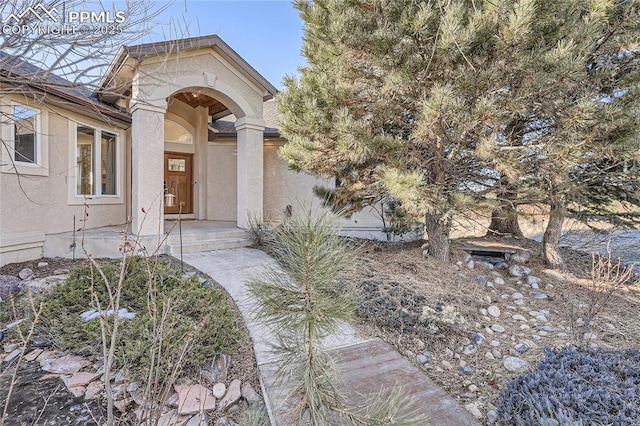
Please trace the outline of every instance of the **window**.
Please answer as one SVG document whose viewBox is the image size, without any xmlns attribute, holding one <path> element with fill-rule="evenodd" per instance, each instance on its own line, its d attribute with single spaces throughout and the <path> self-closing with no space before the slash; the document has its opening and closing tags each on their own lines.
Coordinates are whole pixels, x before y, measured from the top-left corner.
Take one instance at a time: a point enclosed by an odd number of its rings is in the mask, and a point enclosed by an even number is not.
<svg viewBox="0 0 640 426">
<path fill-rule="evenodd" d="M 97 129 L 84 125 L 78 124 L 76 128 L 76 195 L 117 195 L 117 138 L 115 134 Z"/>
<path fill-rule="evenodd" d="M 38 130 L 39 126 L 38 111 L 23 106 L 13 105 L 14 142 L 14 161 L 19 162 L 31 163 L 38 164 Z"/>
<path fill-rule="evenodd" d="M 181 125 L 169 120 L 165 120 L 164 125 L 164 134 L 165 142 L 168 142 L 184 144 L 193 144 L 193 138 L 190 132 Z"/>
<path fill-rule="evenodd" d="M 0 137 L 7 143 L 0 145 L 0 173 L 19 173 L 24 175 L 49 176 L 48 163 L 48 111 L 32 107 L 11 99 L 3 98 L 0 102 Z"/>
</svg>

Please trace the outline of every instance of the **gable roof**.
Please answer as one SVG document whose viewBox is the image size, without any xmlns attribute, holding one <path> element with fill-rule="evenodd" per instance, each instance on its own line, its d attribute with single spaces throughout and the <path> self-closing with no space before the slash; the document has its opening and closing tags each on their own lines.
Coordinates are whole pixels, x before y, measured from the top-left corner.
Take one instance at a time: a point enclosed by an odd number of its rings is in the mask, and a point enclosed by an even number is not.
<svg viewBox="0 0 640 426">
<path fill-rule="evenodd" d="M 89 114 L 98 114 L 116 119 L 125 124 L 130 124 L 131 120 L 130 115 L 119 109 L 103 103 L 86 86 L 72 82 L 51 72 L 5 52 L 0 52 L 0 81 L 12 85 L 18 92 L 27 93 L 51 95 L 50 101 L 67 106 L 70 101 Z"/>
<path fill-rule="evenodd" d="M 204 36 L 155 42 L 130 46 L 122 46 L 101 80 L 95 93 L 99 98 L 108 98 L 110 92 L 117 94 L 126 92 L 130 87 L 130 80 L 132 76 L 128 75 L 135 66 L 149 56 L 165 55 L 177 52 L 182 52 L 204 48 L 213 48 L 238 69 L 255 84 L 262 89 L 265 94 L 263 100 L 269 100 L 276 94 L 277 89 L 216 34 Z M 124 80 L 125 84 L 116 80 Z M 121 78 L 118 74 L 124 74 Z"/>
</svg>

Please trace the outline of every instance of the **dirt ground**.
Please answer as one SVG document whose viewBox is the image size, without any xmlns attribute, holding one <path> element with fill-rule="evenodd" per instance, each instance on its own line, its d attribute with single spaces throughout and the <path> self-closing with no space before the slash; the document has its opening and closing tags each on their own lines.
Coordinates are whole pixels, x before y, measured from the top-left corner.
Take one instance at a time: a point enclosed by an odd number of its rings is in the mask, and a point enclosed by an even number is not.
<svg viewBox="0 0 640 426">
<path fill-rule="evenodd" d="M 420 243 L 385 244 L 381 243 L 367 243 L 348 273 L 346 281 L 361 286 L 361 299 L 369 308 L 372 300 L 389 309 L 366 309 L 363 315 L 361 302 L 359 326 L 369 333 L 379 336 L 396 347 L 415 364 L 427 371 L 431 378 L 464 405 L 474 403 L 484 415 L 495 407 L 498 396 L 506 381 L 518 375 L 505 369 L 504 359 L 517 356 L 531 365 L 544 358 L 544 347 L 556 348 L 577 343 L 577 339 L 584 331 L 578 325 L 587 318 L 586 311 L 597 292 L 592 291 L 591 270 L 591 255 L 567 250 L 562 252 L 566 265 L 562 273 L 563 281 L 546 274 L 544 265 L 539 255 L 539 243 L 525 239 L 466 238 L 452 241 L 453 259 L 448 265 L 424 257 Z M 589 328 L 586 344 L 599 347 L 621 349 L 640 346 L 640 284 L 623 286 L 612 295 Z M 525 278 L 512 277 L 506 269 L 491 270 L 476 263 L 472 270 L 466 265 L 462 244 L 468 243 L 508 245 L 526 250 L 533 256 L 524 266 L 531 268 L 530 276 L 539 277 L 538 288 L 534 290 Z M 423 305 L 439 310 L 446 305 L 452 305 L 465 319 L 464 325 L 433 334 L 414 323 L 414 312 L 419 314 Z M 499 317 L 494 317 L 486 312 L 490 305 L 499 308 Z M 542 301 L 531 296 L 530 292 L 544 292 L 548 297 Z M 523 353 L 517 351 L 516 346 L 523 343 L 527 346 Z M 496 332 L 490 327 L 500 325 L 504 331 Z M 479 344 L 474 337 L 478 332 L 483 338 Z M 499 275 L 505 284 L 494 283 Z M 520 302 L 514 296 L 517 292 L 523 296 Z M 484 281 L 490 281 L 493 287 L 487 287 Z M 573 315 L 571 306 L 578 310 Z"/>
<path fill-rule="evenodd" d="M 238 348 L 235 353 L 230 354 L 232 358 L 232 366 L 228 373 L 227 383 L 235 379 L 239 379 L 244 383 L 249 383 L 255 391 L 260 392 L 259 376 L 251 339 L 240 312 L 235 303 L 228 295 L 227 302 L 233 309 L 240 320 L 239 326 L 241 334 Z M 35 278 L 42 278 L 53 275 L 56 271 L 60 273 L 62 269 L 70 270 L 85 264 L 86 260 L 75 260 L 58 258 L 43 258 L 36 260 L 10 264 L 0 267 L 0 275 L 10 275 L 17 276 L 22 269 L 29 268 L 33 270 Z M 222 288 L 212 278 L 184 263 L 182 267 L 185 273 L 195 273 L 202 279 L 209 280 L 212 286 Z M 246 401 L 242 400 L 237 403 L 237 408 L 231 413 L 225 413 L 225 415 L 239 421 L 247 407 Z M 160 256 L 161 260 L 168 262 L 176 271 L 182 268 L 179 260 L 170 256 Z M 214 424 L 220 414 L 216 412 L 209 416 L 210 424 Z M 68 394 L 67 390 L 62 386 L 56 391 Z M 194 383 L 200 380 L 195 374 L 191 379 Z M 1 405 L 4 406 L 4 401 L 0 400 Z M 39 267 L 38 264 L 48 263 Z M 0 330 L 5 325 L 0 324 Z"/>
</svg>

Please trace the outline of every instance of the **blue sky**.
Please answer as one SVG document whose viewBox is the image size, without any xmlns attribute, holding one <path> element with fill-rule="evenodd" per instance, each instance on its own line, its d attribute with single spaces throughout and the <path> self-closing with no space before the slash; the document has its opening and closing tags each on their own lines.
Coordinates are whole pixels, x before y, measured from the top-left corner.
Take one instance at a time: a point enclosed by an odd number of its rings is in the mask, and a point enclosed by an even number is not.
<svg viewBox="0 0 640 426">
<path fill-rule="evenodd" d="M 155 19 L 159 24 L 144 41 L 177 38 L 186 35 L 193 37 L 202 35 L 217 34 L 260 73 L 278 88 L 282 88 L 282 78 L 286 75 L 296 73 L 298 67 L 304 64 L 304 59 L 300 54 L 302 39 L 302 22 L 297 11 L 290 1 L 254 0 L 223 1 L 219 0 L 177 0 Z"/>
</svg>

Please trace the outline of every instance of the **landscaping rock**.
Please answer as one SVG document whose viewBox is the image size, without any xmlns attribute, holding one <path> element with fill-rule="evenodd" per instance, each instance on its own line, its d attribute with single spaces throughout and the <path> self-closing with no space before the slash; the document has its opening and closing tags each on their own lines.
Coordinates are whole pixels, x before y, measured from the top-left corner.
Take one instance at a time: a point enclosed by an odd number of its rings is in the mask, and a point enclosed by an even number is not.
<svg viewBox="0 0 640 426">
<path fill-rule="evenodd" d="M 488 280 L 487 277 L 481 275 L 476 278 L 476 281 L 480 284 L 484 285 L 487 284 Z"/>
<path fill-rule="evenodd" d="M 477 349 L 475 345 L 469 345 L 465 347 L 462 352 L 465 355 L 471 355 L 477 352 Z"/>
<path fill-rule="evenodd" d="M 34 278 L 35 275 L 32 269 L 28 268 L 24 268 L 19 272 L 18 276 L 21 280 L 26 281 L 27 281 Z"/>
<path fill-rule="evenodd" d="M 498 285 L 503 285 L 505 284 L 505 280 L 501 277 L 495 277 L 493 280 L 494 283 Z"/>
<path fill-rule="evenodd" d="M 262 397 L 254 390 L 250 384 L 246 383 L 244 384 L 243 384 L 241 392 L 242 398 L 244 398 L 247 402 L 252 403 L 262 402 Z"/>
<path fill-rule="evenodd" d="M 485 338 L 482 334 L 478 333 L 472 333 L 472 339 L 475 345 L 479 345 L 478 346 L 484 343 L 486 339 Z"/>
<path fill-rule="evenodd" d="M 215 398 L 220 399 L 225 395 L 226 391 L 226 385 L 223 383 L 218 383 L 213 386 L 212 391 L 213 394 Z"/>
<path fill-rule="evenodd" d="M 201 286 L 205 288 L 213 288 L 215 285 L 214 281 L 207 279 L 206 279 L 201 282 Z"/>
<path fill-rule="evenodd" d="M 87 372 L 79 372 L 70 376 L 66 376 L 62 379 L 66 386 L 69 388 L 80 386 L 86 386 L 100 377 L 100 374 L 93 373 Z"/>
<path fill-rule="evenodd" d="M 468 375 L 473 375 L 475 371 L 471 366 L 467 366 L 467 365 L 460 367 L 460 369 L 459 369 L 463 374 Z"/>
<path fill-rule="evenodd" d="M 175 385 L 174 388 L 178 394 L 179 401 L 178 408 L 178 414 L 182 416 L 196 414 L 202 411 L 209 411 L 215 409 L 216 405 L 216 400 L 211 391 L 199 384 L 194 385 Z"/>
<path fill-rule="evenodd" d="M 202 412 L 192 417 L 185 425 L 186 426 L 207 426 L 208 424 L 208 420 L 209 420 L 207 415 L 206 412 Z"/>
<path fill-rule="evenodd" d="M 497 410 L 489 410 L 491 411 L 487 412 L 487 424 L 491 425 L 496 424 L 499 419 L 499 417 L 496 411 Z"/>
<path fill-rule="evenodd" d="M 523 299 L 524 297 L 524 295 L 523 294 L 519 292 L 516 292 L 512 294 L 511 297 L 515 300 Z"/>
<path fill-rule="evenodd" d="M 526 277 L 527 284 L 531 285 L 534 284 L 539 284 L 540 280 L 541 279 L 535 276 L 530 275 Z"/>
<path fill-rule="evenodd" d="M 225 354 L 217 354 L 211 363 L 203 369 L 202 373 L 203 377 L 210 381 L 211 383 L 226 382 L 227 378 L 228 371 L 232 365 L 232 360 L 231 355 Z"/>
<path fill-rule="evenodd" d="M 519 249 L 515 253 L 510 256 L 509 260 L 513 263 L 519 264 L 522 263 L 526 263 L 530 260 L 531 256 L 529 252 L 524 250 Z"/>
<path fill-rule="evenodd" d="M 22 354 L 23 350 L 22 348 L 17 348 L 12 351 L 7 355 L 5 356 L 4 361 L 8 364 L 9 364 L 15 360 Z"/>
<path fill-rule="evenodd" d="M 177 410 L 173 409 L 163 415 L 158 421 L 157 426 L 174 426 L 183 425 L 191 417 L 187 416 L 183 416 L 179 415 Z"/>
<path fill-rule="evenodd" d="M 524 277 L 526 274 L 522 266 L 516 265 L 511 265 L 509 268 L 509 274 L 514 277 Z"/>
<path fill-rule="evenodd" d="M 24 288 L 24 283 L 18 278 L 14 276 L 8 275 L 0 275 L 0 298 L 3 300 L 7 300 L 10 296 L 14 295 L 19 292 Z"/>
<path fill-rule="evenodd" d="M 502 325 L 498 324 L 495 324 L 491 326 L 491 330 L 492 330 L 497 333 L 503 333 L 506 331 L 504 327 Z"/>
<path fill-rule="evenodd" d="M 94 381 L 94 382 L 89 383 L 86 388 L 85 396 L 85 400 L 89 400 L 98 398 L 101 394 L 104 388 L 104 384 L 102 382 L 98 381 Z"/>
<path fill-rule="evenodd" d="M 38 268 L 43 268 L 49 265 L 48 262 L 39 262 L 37 265 Z"/>
<path fill-rule="evenodd" d="M 521 358 L 517 357 L 506 357 L 503 362 L 504 367 L 511 372 L 518 372 L 526 370 L 529 368 L 529 364 Z"/>
<path fill-rule="evenodd" d="M 566 280 L 565 276 L 560 272 L 555 270 L 547 269 L 541 271 L 546 275 L 558 281 L 562 282 Z"/>
<path fill-rule="evenodd" d="M 73 355 L 67 355 L 60 358 L 50 359 L 45 359 L 41 364 L 41 369 L 47 372 L 59 374 L 73 374 L 78 372 L 85 367 L 91 365 L 91 361 L 79 356 Z"/>
<path fill-rule="evenodd" d="M 482 419 L 483 416 L 477 405 L 473 403 L 469 403 L 464 406 L 467 411 L 474 417 L 479 420 Z"/>
<path fill-rule="evenodd" d="M 535 299 L 542 300 L 547 299 L 548 297 L 548 295 L 544 293 L 540 292 L 530 292 L 529 295 Z"/>
<path fill-rule="evenodd" d="M 494 305 L 492 305 L 487 308 L 487 310 L 488 314 L 495 318 L 499 318 L 501 314 L 501 313 L 500 309 L 496 306 Z"/>
<path fill-rule="evenodd" d="M 54 287 L 66 281 L 69 275 L 56 275 L 43 278 L 34 279 L 30 281 L 28 281 L 27 286 L 32 292 L 37 293 L 48 292 Z"/>
<path fill-rule="evenodd" d="M 43 349 L 39 348 L 37 348 L 31 351 L 26 354 L 25 355 L 23 359 L 29 362 L 35 361 L 38 357 L 43 351 Z"/>
<path fill-rule="evenodd" d="M 77 386 L 75 387 L 67 387 L 68 392 L 72 394 L 76 398 L 80 397 L 84 395 L 87 389 L 83 386 Z M 126 407 L 122 409 L 118 409 L 123 413 L 125 409 L 126 411 Z"/>
<path fill-rule="evenodd" d="M 240 399 L 241 395 L 241 381 L 238 379 L 234 379 L 230 384 L 224 397 L 220 402 L 218 407 L 219 411 L 223 411 L 228 408 L 234 404 Z"/>
<path fill-rule="evenodd" d="M 419 362 L 424 365 L 425 364 L 428 362 L 428 358 L 424 355 L 422 354 L 418 354 L 416 358 L 418 361 Z"/>
<path fill-rule="evenodd" d="M 526 322 L 527 320 L 523 315 L 519 314 L 516 314 L 512 316 L 512 319 L 518 321 L 522 321 Z"/>
</svg>

